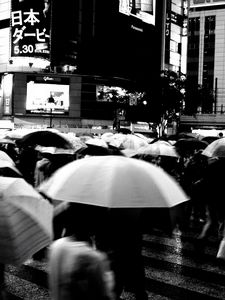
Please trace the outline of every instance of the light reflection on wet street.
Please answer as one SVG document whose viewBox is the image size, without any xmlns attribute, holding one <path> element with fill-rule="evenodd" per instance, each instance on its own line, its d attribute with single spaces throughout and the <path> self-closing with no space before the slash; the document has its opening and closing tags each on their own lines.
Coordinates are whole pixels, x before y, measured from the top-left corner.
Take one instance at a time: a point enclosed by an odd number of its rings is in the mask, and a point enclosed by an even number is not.
<svg viewBox="0 0 225 300">
<path fill-rule="evenodd" d="M 163 232 L 157 229 L 153 230 L 150 234 L 145 234 L 143 244 L 143 254 L 145 266 L 147 291 L 150 299 L 159 300 L 175 300 L 196 299 L 201 300 L 225 299 L 225 264 L 216 260 L 216 255 L 219 243 L 218 237 L 210 237 L 202 254 L 197 254 L 194 245 L 194 241 L 196 234 L 196 230 L 192 228 L 184 232 L 177 230 L 174 231 L 172 236 L 168 236 Z M 33 299 L 50 299 L 48 287 L 48 275 L 47 277 L 48 267 L 47 258 L 40 261 L 29 260 L 20 267 L 11 266 L 7 266 L 5 275 L 6 279 L 7 293 L 8 291 L 7 299 L 17 300 L 22 299 L 32 300 Z M 134 296 L 128 291 L 123 292 L 123 298 L 129 300 L 135 300 Z"/>
</svg>

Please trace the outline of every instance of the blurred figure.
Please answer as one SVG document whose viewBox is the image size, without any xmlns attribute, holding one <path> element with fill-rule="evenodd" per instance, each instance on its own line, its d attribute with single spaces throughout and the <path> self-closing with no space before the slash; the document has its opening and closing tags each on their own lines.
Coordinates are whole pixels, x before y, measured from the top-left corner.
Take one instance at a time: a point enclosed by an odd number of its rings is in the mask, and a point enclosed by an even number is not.
<svg viewBox="0 0 225 300">
<path fill-rule="evenodd" d="M 223 176 L 221 176 L 225 169 L 225 157 L 210 160 L 208 165 L 205 171 L 201 181 L 199 183 L 199 196 L 204 203 L 206 208 L 206 221 L 198 237 L 197 243 L 200 251 L 202 248 L 205 240 L 210 234 L 214 234 L 218 239 L 220 234 L 223 230 L 225 215 L 225 204 L 222 193 L 221 193 L 224 182 Z"/>
<path fill-rule="evenodd" d="M 115 286 L 116 300 L 120 300 L 124 289 L 132 292 L 135 294 L 136 300 L 147 300 L 148 296 L 146 292 L 144 267 L 142 253 L 142 240 L 141 217 L 142 209 L 114 209 L 108 209 L 108 212 L 101 216 L 101 223 L 96 230 L 95 239 L 97 249 L 99 249 L 107 254 L 111 264 L 111 268 L 115 276 Z"/>
<path fill-rule="evenodd" d="M 105 254 L 91 248 L 87 243 L 76 241 L 69 237 L 65 238 L 62 238 L 56 241 L 51 245 L 49 253 L 49 284 L 51 295 L 53 300 L 114 300 L 113 289 L 114 286 L 113 275 L 109 268 L 109 264 Z"/>
<path fill-rule="evenodd" d="M 158 163 L 159 166 L 170 175 L 179 182 L 180 178 L 178 170 L 178 158 L 176 157 L 164 156 L 160 156 L 160 159 Z"/>
<path fill-rule="evenodd" d="M 142 255 L 142 209 L 110 209 L 103 207 L 73 203 L 69 203 L 66 209 L 54 219 L 54 238 L 56 239 L 60 237 L 57 224 L 63 225 L 65 229 L 65 236 L 74 236 L 78 240 L 85 241 L 89 244 L 94 244 L 97 249 L 107 254 L 110 262 L 110 267 L 115 275 L 115 288 L 116 300 L 120 300 L 123 290 L 128 290 L 134 293 L 137 300 L 147 300 L 148 298 L 145 288 L 145 277 L 143 260 Z"/>
<path fill-rule="evenodd" d="M 34 172 L 34 186 L 36 187 L 40 185 L 41 183 L 42 182 L 50 176 L 51 161 L 51 157 L 52 155 L 48 153 L 40 153 L 39 151 L 38 156 L 38 160 L 37 160 Z"/>
<path fill-rule="evenodd" d="M 36 164 L 37 158 L 37 152 L 33 147 L 29 146 L 22 148 L 19 150 L 18 159 L 16 163 L 16 166 L 18 169 L 22 174 L 25 180 L 33 186 L 34 186 L 34 172 Z"/>
<path fill-rule="evenodd" d="M 196 222 L 204 222 L 205 218 L 205 202 L 202 198 L 202 193 L 200 183 L 203 177 L 208 164 L 207 156 L 202 155 L 202 150 L 199 150 L 192 156 L 183 171 L 180 182 L 187 195 L 189 195 L 191 199 L 187 205 L 187 221 L 189 222 L 190 220 Z"/>
</svg>

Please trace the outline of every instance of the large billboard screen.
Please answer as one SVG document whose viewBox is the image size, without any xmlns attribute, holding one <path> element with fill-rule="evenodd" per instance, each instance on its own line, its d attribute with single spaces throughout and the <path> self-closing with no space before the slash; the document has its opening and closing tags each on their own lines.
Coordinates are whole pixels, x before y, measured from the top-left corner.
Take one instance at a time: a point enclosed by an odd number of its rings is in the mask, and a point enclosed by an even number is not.
<svg viewBox="0 0 225 300">
<path fill-rule="evenodd" d="M 11 9 L 11 57 L 41 57 L 49 60 L 50 54 L 50 33 L 51 11 L 51 0 L 12 0 Z"/>
<path fill-rule="evenodd" d="M 119 3 L 119 12 L 125 14 L 129 16 L 132 16 L 142 20 L 144 22 L 150 24 L 155 25 L 156 0 L 120 0 Z"/>
<path fill-rule="evenodd" d="M 58 81 L 53 82 L 42 80 L 36 80 L 31 75 L 27 82 L 27 90 L 26 109 L 26 113 L 47 114 L 51 113 L 52 114 L 68 114 L 69 110 L 69 83 L 66 79 L 64 82 L 56 82 Z"/>
</svg>

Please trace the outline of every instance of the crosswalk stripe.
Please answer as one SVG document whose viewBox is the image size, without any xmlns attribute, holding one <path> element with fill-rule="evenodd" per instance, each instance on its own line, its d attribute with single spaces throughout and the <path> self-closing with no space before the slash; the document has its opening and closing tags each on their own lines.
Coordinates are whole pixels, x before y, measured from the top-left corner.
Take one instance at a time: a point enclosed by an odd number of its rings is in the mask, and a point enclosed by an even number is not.
<svg viewBox="0 0 225 300">
<path fill-rule="evenodd" d="M 225 264 L 222 264 L 216 260 L 216 255 L 219 243 L 219 239 L 215 236 L 208 239 L 203 254 L 196 256 L 194 245 L 196 231 L 191 229 L 182 233 L 175 231 L 171 237 L 159 230 L 152 230 L 152 232 L 144 235 L 143 242 L 143 249 L 142 253 L 145 267 L 147 291 L 150 299 L 155 300 L 188 300 L 192 299 L 205 300 L 225 300 Z M 7 291 L 10 300 L 19 300 L 23 299 L 28 300 L 50 300 L 50 296 L 48 288 L 48 267 L 47 258 L 43 261 L 31 260 L 26 261 L 21 267 L 7 266 L 5 274 Z M 125 300 L 136 300 L 129 291 L 125 291 L 123 295 Z"/>
<path fill-rule="evenodd" d="M 5 275 L 7 292 L 21 298 L 21 299 L 30 300 L 46 300 L 51 299 L 49 295 L 49 292 L 47 288 L 41 287 L 36 284 L 35 284 L 30 281 L 25 280 L 6 272 Z"/>
</svg>

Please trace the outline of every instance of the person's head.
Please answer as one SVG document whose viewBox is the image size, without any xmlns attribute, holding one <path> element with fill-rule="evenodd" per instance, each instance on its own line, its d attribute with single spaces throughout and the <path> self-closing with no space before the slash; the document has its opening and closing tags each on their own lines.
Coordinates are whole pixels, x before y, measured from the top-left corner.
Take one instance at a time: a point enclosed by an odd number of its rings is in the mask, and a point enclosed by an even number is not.
<svg viewBox="0 0 225 300">
<path fill-rule="evenodd" d="M 49 276 L 50 288 L 54 300 L 112 300 L 114 299 L 112 291 L 114 286 L 114 280 L 109 268 L 109 264 L 106 255 L 98 251 L 93 249 L 85 243 L 73 241 L 67 238 L 63 238 L 55 242 L 50 252 L 50 269 Z"/>
</svg>

